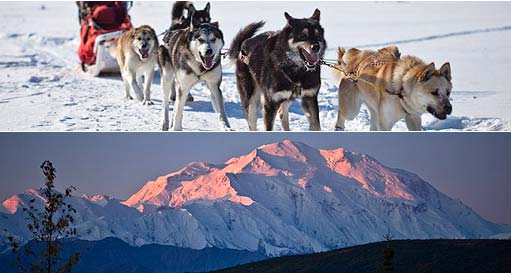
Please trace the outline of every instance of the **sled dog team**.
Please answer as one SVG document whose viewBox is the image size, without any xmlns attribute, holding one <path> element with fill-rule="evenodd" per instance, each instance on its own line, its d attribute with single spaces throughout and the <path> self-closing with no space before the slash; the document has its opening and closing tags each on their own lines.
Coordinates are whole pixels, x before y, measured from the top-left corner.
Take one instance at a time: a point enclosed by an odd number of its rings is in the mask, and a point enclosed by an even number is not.
<svg viewBox="0 0 511 273">
<path fill-rule="evenodd" d="M 160 67 L 163 98 L 163 119 L 162 130 L 181 130 L 185 102 L 194 100 L 189 91 L 198 82 L 205 82 L 210 91 L 214 111 L 219 114 L 220 126 L 227 131 L 231 129 L 225 112 L 222 93 L 220 89 L 222 78 L 221 58 L 224 38 L 217 22 L 211 22 L 209 2 L 203 10 L 198 10 L 189 2 L 177 1 L 172 10 L 172 24 L 163 39 L 163 45 L 159 45 L 157 34 L 150 26 L 144 25 L 122 35 L 117 46 L 117 58 L 125 85 L 126 99 L 132 99 L 131 90 L 135 93 L 136 98 L 146 104 L 151 104 L 150 91 L 155 65 Z M 236 63 L 236 77 L 242 108 L 250 130 L 257 130 L 258 111 L 262 107 L 264 130 L 272 130 L 278 113 L 283 130 L 289 130 L 288 109 L 293 100 L 300 98 L 304 113 L 308 120 L 310 130 L 320 130 L 318 95 L 321 84 L 320 76 L 324 53 L 327 46 L 320 20 L 320 12 L 317 8 L 310 18 L 297 19 L 285 12 L 286 25 L 282 30 L 257 33 L 264 25 L 263 21 L 250 24 L 239 31 L 233 40 L 227 54 L 230 60 Z M 450 64 L 445 62 L 438 70 L 433 63 L 428 64 L 414 56 L 401 56 L 397 46 L 388 46 L 377 51 L 339 48 L 337 63 L 331 66 L 340 83 L 338 91 L 339 106 L 336 130 L 345 130 L 345 121 L 354 119 L 358 115 L 361 105 L 365 104 L 370 111 L 370 130 L 391 130 L 394 124 L 404 117 L 408 130 L 421 130 L 421 114 L 429 113 L 442 121 L 451 113 L 450 94 L 452 89 Z M 169 119 L 169 100 L 175 101 L 173 113 Z M 145 84 L 141 79 L 145 73 Z"/>
</svg>

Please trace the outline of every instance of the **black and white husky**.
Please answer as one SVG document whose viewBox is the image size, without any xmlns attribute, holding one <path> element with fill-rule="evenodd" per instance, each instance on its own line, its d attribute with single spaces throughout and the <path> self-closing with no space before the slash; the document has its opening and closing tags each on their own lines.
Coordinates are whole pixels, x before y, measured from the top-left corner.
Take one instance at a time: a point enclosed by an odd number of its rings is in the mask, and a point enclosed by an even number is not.
<svg viewBox="0 0 511 273">
<path fill-rule="evenodd" d="M 320 24 L 320 12 L 317 8 L 311 18 L 300 19 L 294 18 L 285 12 L 287 23 L 283 30 L 267 32 L 254 36 L 257 31 L 263 26 L 264 22 L 253 23 L 242 29 L 233 40 L 229 53 L 231 59 L 236 60 L 236 68 L 237 84 L 245 116 L 250 130 L 256 130 L 258 111 L 262 99 L 264 124 L 265 130 L 272 131 L 278 110 L 283 130 L 289 130 L 288 111 L 291 102 L 296 98 L 301 98 L 302 107 L 309 122 L 309 130 L 320 130 L 318 99 L 318 93 L 321 84 L 320 75 L 320 62 L 326 47 L 326 42 L 324 38 L 324 31 Z"/>
<path fill-rule="evenodd" d="M 210 3 L 208 2 L 205 7 L 201 11 L 196 9 L 192 2 L 188 1 L 176 1 L 172 8 L 172 24 L 168 31 L 187 28 L 192 24 L 192 16 L 194 21 L 193 24 L 209 23 L 211 22 L 210 13 Z M 188 12 L 185 16 L 185 9 Z"/>
<path fill-rule="evenodd" d="M 210 3 L 208 2 L 205 7 L 201 11 L 196 9 L 192 2 L 188 1 L 177 1 L 173 4 L 172 11 L 172 20 L 170 28 L 166 31 L 168 32 L 180 29 L 184 29 L 189 28 L 191 24 L 198 25 L 204 23 L 211 23 L 210 12 Z M 175 84 L 172 84 L 171 91 L 170 100 L 175 102 L 176 98 Z M 193 96 L 189 93 L 187 101 L 191 102 L 194 100 Z M 170 36 L 166 35 L 167 39 Z"/>
<path fill-rule="evenodd" d="M 163 97 L 163 121 L 162 130 L 169 130 L 169 104 L 171 89 L 174 79 L 177 84 L 177 94 L 172 115 L 172 120 L 171 129 L 177 131 L 182 130 L 182 123 L 184 106 L 191 88 L 198 82 L 205 81 L 211 93 L 212 104 L 215 112 L 219 114 L 219 119 L 221 127 L 226 130 L 231 129 L 225 113 L 222 93 L 220 89 L 220 85 L 222 78 L 221 55 L 221 50 L 224 45 L 223 34 L 218 27 L 218 23 L 204 23 L 196 25 L 193 24 L 187 28 L 168 32 L 164 40 L 164 46 L 160 46 L 159 55 L 159 63 L 161 74 L 161 81 Z"/>
</svg>

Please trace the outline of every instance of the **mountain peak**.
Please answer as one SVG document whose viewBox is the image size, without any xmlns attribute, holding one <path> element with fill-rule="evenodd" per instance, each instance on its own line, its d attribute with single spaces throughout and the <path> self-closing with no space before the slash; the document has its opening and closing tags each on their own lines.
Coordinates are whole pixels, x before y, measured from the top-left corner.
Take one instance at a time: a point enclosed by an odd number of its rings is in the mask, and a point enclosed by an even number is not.
<svg viewBox="0 0 511 273">
<path fill-rule="evenodd" d="M 28 189 L 23 192 L 24 193 L 14 195 L 2 202 L 2 205 L 8 212 L 12 214 L 16 213 L 19 209 L 24 207 L 28 207 L 30 200 L 34 198 L 44 200 L 44 199 L 41 195 L 40 191 L 35 189 Z"/>
<path fill-rule="evenodd" d="M 266 152 L 265 153 L 273 155 L 277 155 L 281 156 L 292 155 L 302 153 L 307 150 L 316 149 L 301 142 L 293 141 L 288 139 L 283 141 L 269 144 L 266 144 L 259 147 L 255 150 Z"/>
<path fill-rule="evenodd" d="M 167 244 L 201 249 L 208 246 L 216 246 L 259 251 L 272 255 L 320 251 L 378 240 L 389 230 L 398 238 L 427 238 L 448 237 L 452 238 L 483 237 L 499 233 L 509 232 L 509 227 L 503 227 L 487 222 L 469 208 L 443 194 L 416 175 L 404 171 L 386 167 L 370 156 L 341 148 L 328 150 L 318 149 L 299 142 L 287 140 L 261 146 L 247 154 L 232 158 L 223 164 L 212 164 L 193 162 L 178 170 L 149 182 L 127 200 L 118 205 L 118 200 L 113 200 L 106 196 L 85 196 L 69 200 L 78 212 L 77 220 L 78 234 L 85 239 L 93 240 L 111 236 L 121 238 L 134 245 L 154 243 Z M 2 209 L 8 213 L 0 213 L 0 230 L 6 230 L 14 234 L 24 234 L 10 230 L 19 229 L 24 215 L 19 211 L 35 197 L 38 206 L 45 206 L 41 194 L 36 190 L 30 190 L 5 200 Z"/>
</svg>

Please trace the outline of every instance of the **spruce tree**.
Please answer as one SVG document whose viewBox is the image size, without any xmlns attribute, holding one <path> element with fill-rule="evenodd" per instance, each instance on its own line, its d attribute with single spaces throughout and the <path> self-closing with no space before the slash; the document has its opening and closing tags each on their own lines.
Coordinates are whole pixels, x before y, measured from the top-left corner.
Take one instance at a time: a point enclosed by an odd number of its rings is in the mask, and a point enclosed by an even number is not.
<svg viewBox="0 0 511 273">
<path fill-rule="evenodd" d="M 62 251 L 62 243 L 58 240 L 78 235 L 76 229 L 70 226 L 75 221 L 73 216 L 77 211 L 65 201 L 71 197 L 71 192 L 76 189 L 73 187 L 66 188 L 64 194 L 56 191 L 54 181 L 56 177 L 56 171 L 50 161 L 44 161 L 41 166 L 45 179 L 44 184 L 40 191 L 45 201 L 45 208 L 37 208 L 35 205 L 36 198 L 31 199 L 28 207 L 24 207 L 23 211 L 26 215 L 28 222 L 27 227 L 32 237 L 31 239 L 36 247 L 33 251 L 27 246 L 23 247 L 23 253 L 17 254 L 17 262 L 20 272 L 45 273 L 69 273 L 74 265 L 78 263 L 80 254 L 76 253 L 67 258 L 63 258 L 59 255 Z M 11 243 L 13 253 L 16 255 L 20 247 L 11 235 L 8 239 Z M 24 264 L 21 259 L 22 254 L 25 259 Z"/>
<path fill-rule="evenodd" d="M 384 237 L 383 235 L 383 237 L 387 243 L 385 248 L 383 252 L 383 269 L 378 272 L 383 273 L 392 273 L 394 269 L 393 266 L 393 260 L 395 252 L 391 244 L 392 239 L 393 241 L 393 237 L 390 233 L 390 229 Z"/>
</svg>

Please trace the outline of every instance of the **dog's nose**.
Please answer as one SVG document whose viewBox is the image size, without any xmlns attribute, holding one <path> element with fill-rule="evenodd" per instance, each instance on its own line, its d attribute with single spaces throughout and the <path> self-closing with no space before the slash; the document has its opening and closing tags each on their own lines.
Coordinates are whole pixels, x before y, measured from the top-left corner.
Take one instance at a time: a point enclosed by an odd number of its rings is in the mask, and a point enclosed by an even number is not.
<svg viewBox="0 0 511 273">
<path fill-rule="evenodd" d="M 452 110 L 452 105 L 448 102 L 444 107 L 444 109 L 447 114 L 451 114 Z"/>
<path fill-rule="evenodd" d="M 208 48 L 205 53 L 207 55 L 212 55 L 213 54 L 213 50 L 209 48 Z"/>
<path fill-rule="evenodd" d="M 449 105 L 445 107 L 446 112 L 449 114 L 451 114 L 452 110 L 452 106 L 450 105 Z"/>
<path fill-rule="evenodd" d="M 321 47 L 320 47 L 319 43 L 313 43 L 311 46 L 311 50 L 316 53 L 319 52 Z"/>
</svg>

